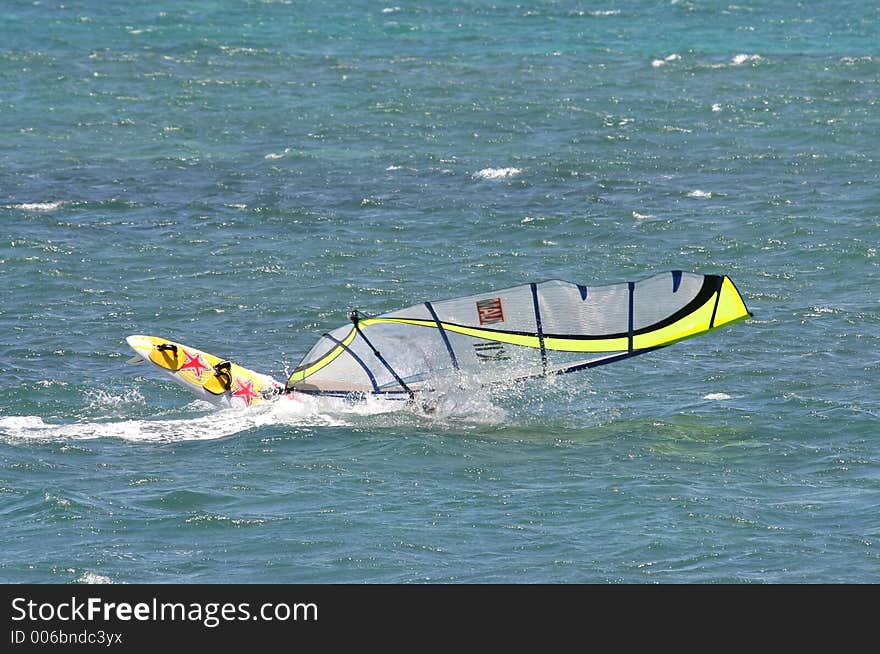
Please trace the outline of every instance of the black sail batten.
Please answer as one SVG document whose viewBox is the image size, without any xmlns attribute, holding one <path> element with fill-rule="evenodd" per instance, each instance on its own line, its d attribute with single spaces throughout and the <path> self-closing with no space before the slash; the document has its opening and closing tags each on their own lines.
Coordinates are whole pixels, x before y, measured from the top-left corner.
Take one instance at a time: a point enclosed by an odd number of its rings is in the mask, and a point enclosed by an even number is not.
<svg viewBox="0 0 880 654">
<path fill-rule="evenodd" d="M 374 392 L 378 392 L 379 388 L 374 375 L 372 371 L 355 351 L 350 348 L 342 341 L 329 334 L 325 333 L 323 336 L 327 338 L 346 351 L 360 366 L 368 377 L 373 388 Z"/>
<path fill-rule="evenodd" d="M 431 302 L 425 302 L 424 305 L 430 314 L 436 325 L 449 355 L 452 365 L 455 370 L 459 370 L 459 365 L 454 351 L 442 323 L 439 318 Z"/>
<path fill-rule="evenodd" d="M 543 371 L 546 372 L 547 366 L 547 357 L 544 338 L 542 321 L 538 296 L 537 285 L 536 283 L 531 283 L 530 286 L 534 308 L 536 327 L 536 332 L 539 342 L 540 353 Z"/>
<path fill-rule="evenodd" d="M 633 352 L 634 326 L 634 294 L 635 284 L 632 282 L 628 282 L 628 331 L 627 335 L 628 345 L 628 352 Z"/>
<path fill-rule="evenodd" d="M 355 308 L 350 314 L 350 318 L 358 335 L 363 339 L 376 357 L 402 388 L 409 394 L 410 398 L 414 398 L 415 394 L 382 355 L 379 351 L 366 336 L 360 326 L 360 317 L 358 312 Z"/>
<path fill-rule="evenodd" d="M 715 288 L 716 293 L 715 300 L 712 313 L 709 324 L 710 329 L 714 328 L 715 319 L 717 312 L 719 302 L 720 302 L 722 286 L 723 284 L 724 278 L 720 276 L 717 276 L 717 280 Z"/>
</svg>

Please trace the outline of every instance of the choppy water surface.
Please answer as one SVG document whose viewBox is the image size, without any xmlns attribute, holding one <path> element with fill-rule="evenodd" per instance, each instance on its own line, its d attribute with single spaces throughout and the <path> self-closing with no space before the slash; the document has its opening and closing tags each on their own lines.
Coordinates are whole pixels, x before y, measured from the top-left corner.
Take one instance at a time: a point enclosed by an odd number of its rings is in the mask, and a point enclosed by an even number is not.
<svg viewBox="0 0 880 654">
<path fill-rule="evenodd" d="M 121 7 L 91 0 L 59 2 L 8 2 L 0 12 L 0 541 L 0 579 L 11 582 L 877 582 L 880 568 L 880 523 L 878 212 L 880 129 L 880 10 L 869 2 L 661 2 L 411 3 L 159 2 Z M 635 279 L 670 268 L 731 275 L 756 317 L 746 323 L 605 369 L 488 395 L 449 392 L 434 415 L 311 402 L 218 413 L 147 369 L 126 367 L 128 333 L 163 334 L 282 378 L 324 330 L 342 324 L 354 305 L 368 313 L 555 276 L 590 285 Z"/>
</svg>

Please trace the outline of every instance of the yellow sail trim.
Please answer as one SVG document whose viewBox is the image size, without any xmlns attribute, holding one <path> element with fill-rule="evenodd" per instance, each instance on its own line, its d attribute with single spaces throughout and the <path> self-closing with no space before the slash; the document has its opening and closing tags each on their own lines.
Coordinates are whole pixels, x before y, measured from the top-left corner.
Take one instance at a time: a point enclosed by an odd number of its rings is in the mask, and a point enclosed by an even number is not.
<svg viewBox="0 0 880 654">
<path fill-rule="evenodd" d="M 732 281 L 725 275 L 722 286 L 720 299 L 718 305 L 714 322 L 714 328 L 724 326 L 751 317 L 751 313 L 747 309 L 741 296 Z"/>
<path fill-rule="evenodd" d="M 341 341 L 342 345 L 338 345 L 314 363 L 303 369 L 292 373 L 287 384 L 292 384 L 303 381 L 308 377 L 314 374 L 332 362 L 345 351 L 347 346 L 353 341 L 357 333 L 356 329 L 352 328 L 348 335 Z M 364 325 L 374 321 L 374 319 L 361 320 L 360 324 Z"/>
<path fill-rule="evenodd" d="M 556 350 L 560 351 L 593 353 L 604 352 L 618 352 L 627 350 L 628 346 L 628 340 L 626 337 L 610 339 L 559 339 L 551 337 L 544 337 L 544 345 L 546 350 Z"/>
<path fill-rule="evenodd" d="M 667 345 L 708 331 L 717 293 L 711 296 L 707 302 L 696 310 L 676 322 L 655 331 L 643 334 L 635 335 L 633 339 L 633 349 L 638 350 Z"/>
<path fill-rule="evenodd" d="M 668 345 L 747 319 L 751 316 L 736 288 L 729 278 L 725 275 L 719 293 L 714 293 L 705 304 L 680 320 L 657 331 L 635 336 L 633 340 L 633 349 L 637 350 Z"/>
</svg>

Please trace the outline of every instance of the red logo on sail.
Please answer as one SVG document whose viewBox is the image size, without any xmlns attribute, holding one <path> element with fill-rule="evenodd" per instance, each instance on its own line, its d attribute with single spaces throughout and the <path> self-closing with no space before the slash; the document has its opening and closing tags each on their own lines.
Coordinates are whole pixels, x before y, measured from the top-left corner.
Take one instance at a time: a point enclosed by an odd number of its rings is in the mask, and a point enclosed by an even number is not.
<svg viewBox="0 0 880 654">
<path fill-rule="evenodd" d="M 501 298 L 496 298 L 478 301 L 476 304 L 480 325 L 492 324 L 504 321 L 504 316 L 502 306 Z"/>
</svg>

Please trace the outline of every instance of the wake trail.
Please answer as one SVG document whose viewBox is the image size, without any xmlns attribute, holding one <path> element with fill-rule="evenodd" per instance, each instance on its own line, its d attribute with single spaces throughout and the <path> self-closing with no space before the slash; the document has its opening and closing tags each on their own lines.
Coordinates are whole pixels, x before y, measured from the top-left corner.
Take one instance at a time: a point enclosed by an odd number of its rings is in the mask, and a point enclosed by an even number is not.
<svg viewBox="0 0 880 654">
<path fill-rule="evenodd" d="M 399 426 L 401 422 L 411 424 L 419 423 L 436 425 L 451 420 L 462 419 L 482 423 L 497 423 L 503 421 L 505 413 L 488 399 L 475 399 L 472 395 L 446 396 L 427 413 L 403 402 L 369 398 L 353 405 L 334 398 L 311 397 L 307 396 L 292 400 L 285 398 L 247 408 L 204 409 L 208 412 L 183 417 L 126 419 L 119 415 L 128 400 L 142 408 L 142 399 L 130 395 L 111 402 L 104 397 L 100 400 L 113 415 L 105 417 L 92 417 L 69 422 L 47 422 L 42 416 L 0 416 L 0 441 L 13 444 L 78 440 L 111 439 L 142 443 L 164 443 L 219 440 L 264 427 L 311 427 Z M 188 408 L 208 407 L 207 403 L 198 401 Z"/>
<path fill-rule="evenodd" d="M 136 419 L 95 419 L 59 424 L 47 422 L 40 416 L 8 416 L 0 418 L 0 439 L 10 442 L 22 442 L 101 439 L 106 438 L 137 442 L 153 442 L 158 443 L 217 440 L 230 437 L 257 428 L 274 425 L 284 425 L 310 427 L 321 426 L 343 426 L 347 424 L 344 414 L 334 415 L 323 410 L 318 404 L 301 402 L 277 402 L 245 409 L 211 410 L 207 413 L 190 417 L 159 419 L 152 418 Z"/>
</svg>

